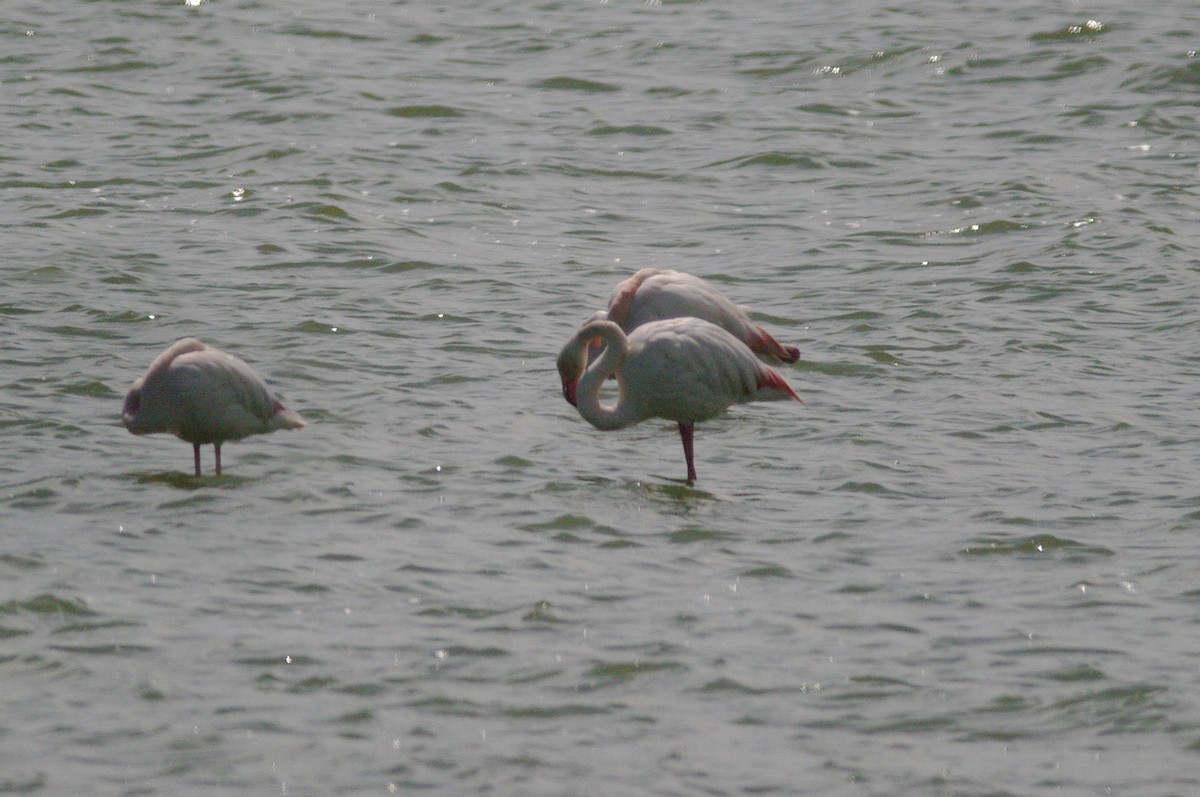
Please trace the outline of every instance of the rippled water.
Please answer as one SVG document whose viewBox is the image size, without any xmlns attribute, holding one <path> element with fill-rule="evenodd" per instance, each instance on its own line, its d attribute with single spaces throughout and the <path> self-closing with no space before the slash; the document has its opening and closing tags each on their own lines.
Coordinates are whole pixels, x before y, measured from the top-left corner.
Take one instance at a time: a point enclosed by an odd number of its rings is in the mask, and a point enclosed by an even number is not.
<svg viewBox="0 0 1200 797">
<path fill-rule="evenodd" d="M 1192 534 L 1200 530 L 1197 155 L 1200 11 L 1181 3 L 719 3 L 346 3 L 214 0 L 204 3 L 11 3 L 2 35 L 0 382 L 0 793 L 189 794 L 836 795 L 1192 794 L 1200 785 L 1200 574 Z M 712 279 L 805 357 L 785 373 L 806 403 L 748 405 L 697 428 L 698 485 L 686 487 L 678 438 L 666 422 L 601 434 L 561 400 L 553 359 L 560 345 L 621 279 L 641 266 L 679 267 Z M 123 392 L 165 345 L 190 334 L 252 363 L 311 426 L 226 446 L 223 477 L 192 478 L 190 446 L 166 436 L 133 438 L 118 423 Z"/>
</svg>

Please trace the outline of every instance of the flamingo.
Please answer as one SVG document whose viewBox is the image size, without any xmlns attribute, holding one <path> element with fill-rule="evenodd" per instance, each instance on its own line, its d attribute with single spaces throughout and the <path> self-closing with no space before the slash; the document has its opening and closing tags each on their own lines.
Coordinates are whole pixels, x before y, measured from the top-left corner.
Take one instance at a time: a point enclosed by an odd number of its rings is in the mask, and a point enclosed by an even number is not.
<svg viewBox="0 0 1200 797">
<path fill-rule="evenodd" d="M 601 431 L 620 429 L 654 417 L 677 421 L 686 462 L 688 484 L 695 482 L 693 435 L 695 422 L 711 419 L 733 404 L 761 400 L 801 400 L 778 372 L 760 362 L 742 342 L 719 326 L 699 318 L 685 317 L 643 323 L 627 336 L 617 323 L 602 319 L 590 319 L 567 341 L 556 362 L 563 377 L 563 395 L 586 420 Z M 608 405 L 601 404 L 599 393 L 602 383 L 613 374 L 620 390 L 616 402 Z M 602 354 L 588 366 L 588 348 L 597 340 L 604 346 Z"/>
<path fill-rule="evenodd" d="M 627 333 L 648 322 L 688 316 L 704 319 L 721 327 L 740 340 L 764 360 L 772 364 L 796 362 L 801 356 L 797 347 L 780 343 L 761 327 L 753 322 L 745 309 L 737 305 L 710 283 L 696 276 L 679 271 L 644 268 L 616 286 L 609 301 L 607 319 L 616 323 Z"/>
<path fill-rule="evenodd" d="M 177 341 L 154 360 L 145 374 L 134 382 L 124 400 L 122 420 L 126 428 L 135 435 L 169 432 L 194 445 L 195 476 L 201 476 L 200 446 L 211 443 L 214 447 L 216 476 L 221 474 L 221 446 L 224 442 L 281 429 L 299 429 L 307 426 L 301 417 L 275 397 L 260 377 L 241 359 L 189 337 Z"/>
</svg>

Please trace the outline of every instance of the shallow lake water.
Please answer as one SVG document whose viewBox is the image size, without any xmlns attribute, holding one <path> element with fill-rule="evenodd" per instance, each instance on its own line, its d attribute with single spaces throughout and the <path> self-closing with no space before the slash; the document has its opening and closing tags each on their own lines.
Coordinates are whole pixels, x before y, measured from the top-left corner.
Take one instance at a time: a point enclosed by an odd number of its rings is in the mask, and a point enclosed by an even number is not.
<svg viewBox="0 0 1200 797">
<path fill-rule="evenodd" d="M 1200 11 L 1175 3 L 816 3 L 469 3 L 168 2 L 11 5 L 3 31 L 0 175 L 0 436 L 0 794 L 888 795 L 1192 794 L 1200 785 L 1200 565 L 1198 282 Z M 647 265 L 708 277 L 804 357 L 781 370 L 805 403 L 746 404 L 696 428 L 698 483 L 687 486 L 677 433 L 668 421 L 600 433 L 563 401 L 553 361 L 561 345 L 621 279 Z M 191 446 L 168 436 L 132 437 L 119 423 L 123 393 L 162 348 L 189 334 L 241 356 L 310 426 L 226 445 L 223 476 L 191 476 Z"/>
</svg>

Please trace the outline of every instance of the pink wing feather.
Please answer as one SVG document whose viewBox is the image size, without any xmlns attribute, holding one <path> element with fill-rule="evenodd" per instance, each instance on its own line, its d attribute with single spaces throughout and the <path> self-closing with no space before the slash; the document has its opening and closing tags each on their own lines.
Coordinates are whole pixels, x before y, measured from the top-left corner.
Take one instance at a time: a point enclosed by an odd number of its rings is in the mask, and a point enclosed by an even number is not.
<svg viewBox="0 0 1200 797">
<path fill-rule="evenodd" d="M 801 356 L 797 347 L 783 345 L 750 319 L 745 309 L 735 304 L 708 282 L 692 275 L 677 271 L 646 268 L 617 285 L 610 299 L 608 317 L 628 333 L 648 322 L 683 317 L 700 318 L 721 327 L 748 346 L 757 354 L 771 361 L 794 362 Z"/>
</svg>

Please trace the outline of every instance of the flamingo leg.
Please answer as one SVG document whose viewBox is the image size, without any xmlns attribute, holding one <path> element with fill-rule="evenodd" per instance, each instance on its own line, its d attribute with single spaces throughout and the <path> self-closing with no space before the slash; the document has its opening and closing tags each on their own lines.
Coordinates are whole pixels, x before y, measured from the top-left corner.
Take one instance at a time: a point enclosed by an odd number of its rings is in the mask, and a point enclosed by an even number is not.
<svg viewBox="0 0 1200 797">
<path fill-rule="evenodd" d="M 220 456 L 221 446 L 220 442 L 214 443 L 215 457 L 215 472 L 216 476 L 221 476 L 221 463 Z"/>
<path fill-rule="evenodd" d="M 195 476 L 199 477 L 201 474 L 201 468 L 200 445 L 199 443 L 193 443 L 194 453 L 194 460 Z"/>
<path fill-rule="evenodd" d="M 693 444 L 694 422 L 678 422 L 681 441 L 683 446 L 688 473 L 687 480 L 690 486 L 697 478 L 694 463 L 694 451 Z"/>
</svg>

